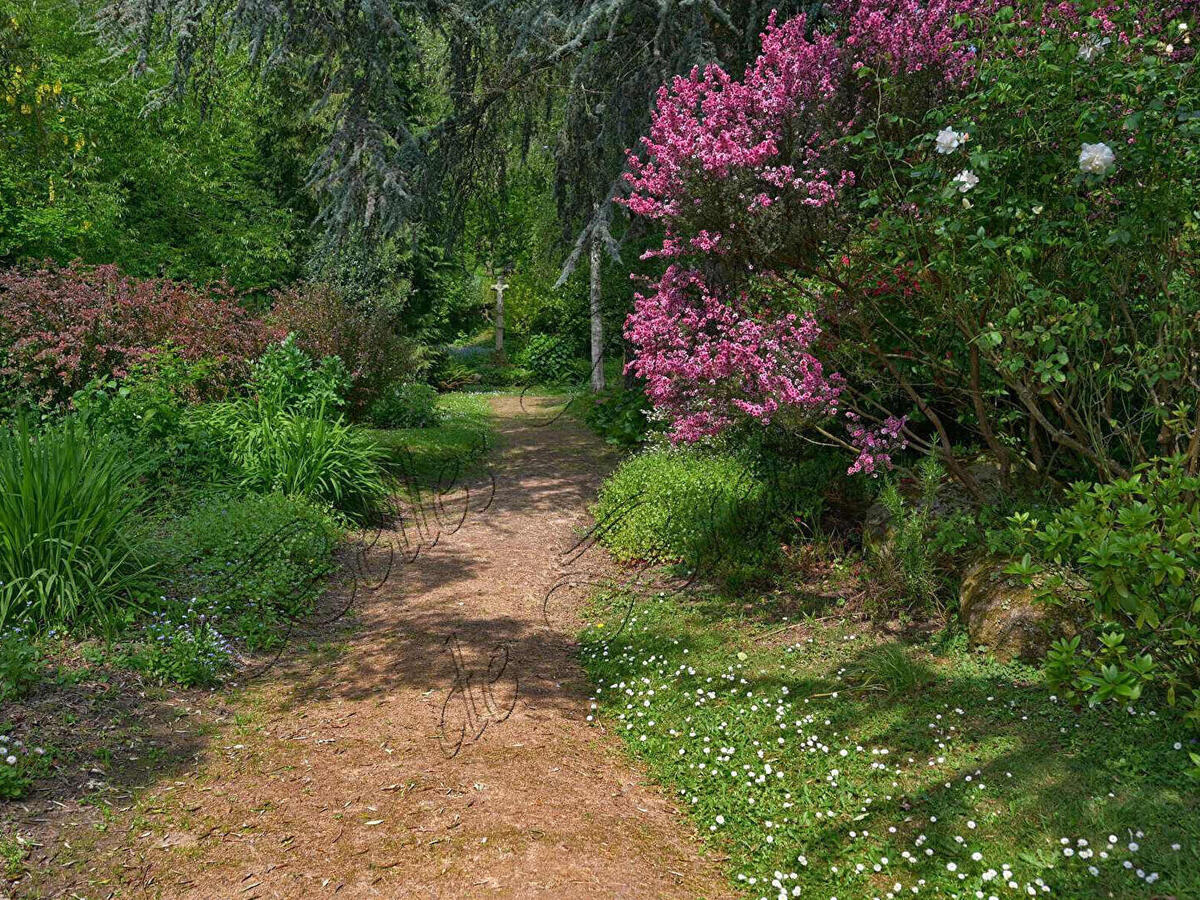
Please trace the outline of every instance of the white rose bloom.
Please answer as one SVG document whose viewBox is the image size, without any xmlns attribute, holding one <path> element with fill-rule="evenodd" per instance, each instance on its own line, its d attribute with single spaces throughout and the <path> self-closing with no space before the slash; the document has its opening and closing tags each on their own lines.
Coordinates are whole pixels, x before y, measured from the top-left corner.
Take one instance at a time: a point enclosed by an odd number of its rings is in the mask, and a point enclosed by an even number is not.
<svg viewBox="0 0 1200 900">
<path fill-rule="evenodd" d="M 964 169 L 954 177 L 953 182 L 957 184 L 959 192 L 966 193 L 979 183 L 979 178 L 970 170 Z"/>
<path fill-rule="evenodd" d="M 1100 39 L 1096 37 L 1090 37 L 1081 44 L 1077 54 L 1077 59 L 1084 62 L 1090 62 L 1094 59 L 1103 54 L 1104 50 L 1112 41 L 1108 38 Z"/>
<path fill-rule="evenodd" d="M 1084 142 L 1081 146 L 1081 152 L 1079 158 L 1079 167 L 1081 172 L 1088 174 L 1104 175 L 1115 166 L 1116 160 L 1113 150 L 1106 143 L 1099 143 L 1089 144 Z"/>
<path fill-rule="evenodd" d="M 943 154 L 949 154 L 964 143 L 968 135 L 964 132 L 957 132 L 949 128 L 943 128 L 938 133 L 935 144 L 937 152 Z"/>
</svg>

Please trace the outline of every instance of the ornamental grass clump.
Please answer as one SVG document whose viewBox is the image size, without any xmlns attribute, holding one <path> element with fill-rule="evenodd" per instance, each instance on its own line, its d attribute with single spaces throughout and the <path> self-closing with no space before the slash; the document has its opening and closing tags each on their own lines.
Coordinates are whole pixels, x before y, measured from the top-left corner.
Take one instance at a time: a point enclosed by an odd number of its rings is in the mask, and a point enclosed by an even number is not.
<svg viewBox="0 0 1200 900">
<path fill-rule="evenodd" d="M 144 572 L 131 533 L 142 498 L 137 481 L 139 469 L 121 444 L 91 441 L 87 432 L 73 419 L 37 432 L 24 420 L 18 420 L 15 429 L 0 437 L 0 629 L 19 623 L 38 629 L 80 623 L 111 624 L 130 606 L 129 592 Z"/>
</svg>

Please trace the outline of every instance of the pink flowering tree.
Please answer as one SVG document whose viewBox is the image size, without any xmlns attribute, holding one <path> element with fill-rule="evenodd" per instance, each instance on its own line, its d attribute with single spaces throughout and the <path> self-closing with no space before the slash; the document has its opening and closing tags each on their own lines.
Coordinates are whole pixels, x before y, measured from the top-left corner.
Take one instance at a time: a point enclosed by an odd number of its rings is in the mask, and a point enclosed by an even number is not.
<svg viewBox="0 0 1200 900">
<path fill-rule="evenodd" d="M 832 22 L 811 23 L 803 14 L 781 24 L 773 21 L 762 39 L 762 53 L 738 80 L 715 65 L 678 78 L 660 90 L 650 132 L 630 161 L 628 209 L 662 224 L 664 243 L 646 255 L 665 258 L 669 265 L 653 288 L 637 295 L 626 333 L 638 352 L 632 370 L 647 381 L 649 398 L 672 419 L 672 437 L 687 442 L 718 433 L 738 420 L 774 421 L 783 416 L 818 424 L 850 414 L 843 442 L 857 454 L 849 471 L 871 473 L 890 466 L 890 450 L 904 443 L 905 418 L 853 409 L 843 377 L 827 371 L 817 356 L 821 330 L 812 312 L 779 312 L 750 302 L 746 285 L 820 269 L 848 226 L 843 199 L 859 178 L 856 141 L 864 117 L 879 113 L 881 79 L 905 77 L 910 87 L 902 102 L 923 91 L 930 98 L 970 77 L 973 52 L 964 42 L 964 19 L 978 11 L 978 0 L 840 0 Z"/>
<path fill-rule="evenodd" d="M 1193 399 L 1200 380 L 1191 315 L 1195 276 L 1196 49 L 1192 42 L 1200 0 L 1071 0 L 1009 4 L 986 0 L 835 0 L 830 15 L 770 23 L 758 58 L 738 77 L 713 66 L 676 79 L 660 90 L 650 132 L 629 161 L 627 207 L 662 228 L 663 275 L 637 296 L 626 329 L 652 400 L 671 419 L 676 440 L 692 441 L 746 421 L 815 428 L 855 453 L 850 471 L 875 474 L 904 443 L 939 454 L 952 475 L 978 495 L 963 449 L 984 446 L 1005 477 L 1017 466 L 1045 478 L 1048 463 L 1105 477 L 1125 474 L 1154 454 L 1186 454 L 1192 471 L 1200 471 L 1200 422 Z"/>
</svg>

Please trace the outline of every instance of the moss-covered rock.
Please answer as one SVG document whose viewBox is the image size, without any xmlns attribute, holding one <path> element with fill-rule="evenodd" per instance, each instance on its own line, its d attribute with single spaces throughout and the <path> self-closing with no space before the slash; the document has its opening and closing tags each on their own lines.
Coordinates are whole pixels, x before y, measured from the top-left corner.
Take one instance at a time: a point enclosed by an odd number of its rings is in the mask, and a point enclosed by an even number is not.
<svg viewBox="0 0 1200 900">
<path fill-rule="evenodd" d="M 1055 639 L 1075 635 L 1085 626 L 1087 619 L 1079 594 L 1083 586 L 1061 576 L 1037 575 L 1029 585 L 1019 576 L 1006 574 L 1005 569 L 1012 560 L 988 557 L 978 562 L 966 572 L 960 590 L 960 612 L 972 645 L 985 648 L 1002 661 L 1017 658 L 1033 661 L 1042 659 Z"/>
</svg>

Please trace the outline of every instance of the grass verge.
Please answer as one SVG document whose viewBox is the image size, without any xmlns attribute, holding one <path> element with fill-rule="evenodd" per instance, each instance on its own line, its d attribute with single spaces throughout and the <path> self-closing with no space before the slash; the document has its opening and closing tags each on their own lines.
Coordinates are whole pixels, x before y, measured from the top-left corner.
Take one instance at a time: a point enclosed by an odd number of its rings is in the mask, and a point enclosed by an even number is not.
<svg viewBox="0 0 1200 900">
<path fill-rule="evenodd" d="M 727 862 L 734 882 L 751 897 L 894 898 L 916 896 L 995 898 L 1022 896 L 1099 897 L 1200 897 L 1200 792 L 1185 772 L 1190 737 L 1171 716 L 1143 707 L 1071 708 L 1048 693 L 1037 670 L 978 657 L 953 640 L 909 645 L 858 631 L 854 624 L 813 620 L 797 625 L 744 617 L 741 605 L 715 598 L 658 597 L 635 600 L 610 596 L 593 599 L 580 656 L 595 684 L 596 713 L 685 808 Z"/>
<path fill-rule="evenodd" d="M 493 442 L 493 426 L 487 397 L 477 393 L 453 392 L 439 396 L 438 407 L 442 415 L 440 423 L 433 427 L 378 430 L 370 432 L 386 456 L 385 465 L 393 475 L 409 478 L 422 487 L 451 484 L 456 479 L 476 473 Z"/>
</svg>

